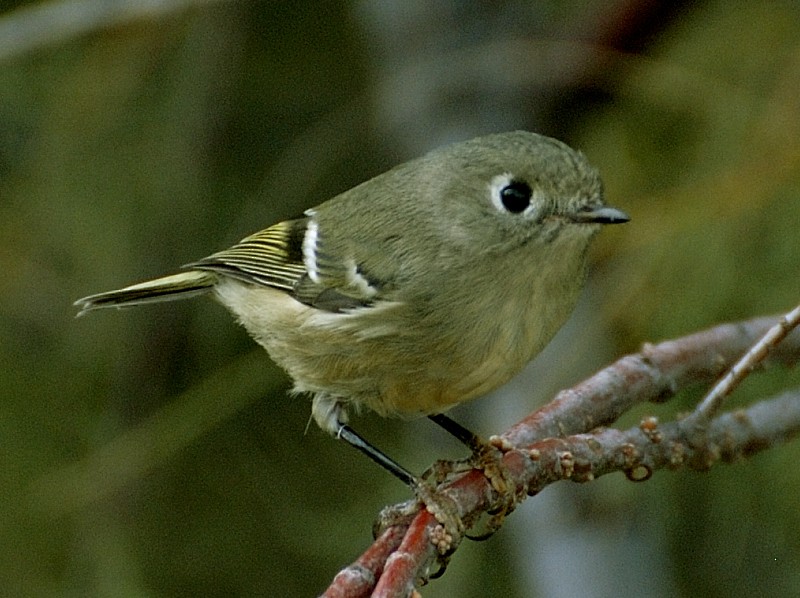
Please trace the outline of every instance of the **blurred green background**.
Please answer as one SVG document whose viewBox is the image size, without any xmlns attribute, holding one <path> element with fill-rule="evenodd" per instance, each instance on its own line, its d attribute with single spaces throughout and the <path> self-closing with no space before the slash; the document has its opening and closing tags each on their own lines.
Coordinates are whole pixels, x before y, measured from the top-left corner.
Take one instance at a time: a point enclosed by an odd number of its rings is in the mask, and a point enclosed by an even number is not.
<svg viewBox="0 0 800 598">
<path fill-rule="evenodd" d="M 369 544 L 371 522 L 381 506 L 409 498 L 406 489 L 347 447 L 308 427 L 309 401 L 287 396 L 288 380 L 220 307 L 207 299 L 73 318 L 75 298 L 171 271 L 442 143 L 492 131 L 526 128 L 559 137 L 584 151 L 604 175 L 609 201 L 631 213 L 632 223 L 606 231 L 593 249 L 591 282 L 573 319 L 540 359 L 504 389 L 452 414 L 486 436 L 500 431 L 554 393 L 645 342 L 678 336 L 724 321 L 789 310 L 797 303 L 800 220 L 800 8 L 797 2 L 515 1 L 469 3 L 450 1 L 143 2 L 77 0 L 70 2 L 3 2 L 0 21 L 0 484 L 0 596 L 312 596 Z M 613 475 L 588 485 L 559 484 L 524 504 L 489 542 L 463 544 L 446 575 L 423 590 L 426 596 L 800 596 L 800 442 L 704 474 L 660 472 L 644 485 Z M 410 468 L 420 471 L 436 458 L 462 456 L 463 450 L 427 421 L 385 421 L 365 413 L 355 426 Z M 744 404 L 798 384 L 798 372 L 775 371 L 752 378 L 733 400 Z M 625 419 L 628 426 L 646 412 L 666 419 L 690 407 L 702 389 L 694 389 L 667 405 L 649 406 Z"/>
</svg>

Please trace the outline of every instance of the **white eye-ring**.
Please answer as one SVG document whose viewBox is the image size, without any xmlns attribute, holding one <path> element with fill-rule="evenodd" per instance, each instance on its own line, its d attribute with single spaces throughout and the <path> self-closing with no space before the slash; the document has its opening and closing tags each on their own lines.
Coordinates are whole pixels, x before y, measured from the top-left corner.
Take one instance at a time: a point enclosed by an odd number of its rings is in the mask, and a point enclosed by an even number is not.
<svg viewBox="0 0 800 598">
<path fill-rule="evenodd" d="M 490 194 L 493 204 L 498 211 L 506 213 L 527 215 L 534 209 L 532 204 L 533 192 L 529 184 L 523 180 L 516 178 L 510 173 L 506 173 L 494 177 L 490 183 Z"/>
</svg>

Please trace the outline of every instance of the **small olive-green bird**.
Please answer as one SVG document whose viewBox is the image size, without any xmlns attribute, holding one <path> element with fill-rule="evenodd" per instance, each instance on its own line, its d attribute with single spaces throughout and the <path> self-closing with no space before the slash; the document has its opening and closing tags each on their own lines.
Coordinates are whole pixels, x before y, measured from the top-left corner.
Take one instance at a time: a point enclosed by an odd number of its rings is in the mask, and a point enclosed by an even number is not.
<svg viewBox="0 0 800 598">
<path fill-rule="evenodd" d="M 520 131 L 485 136 L 445 147 L 397 167 L 305 212 L 302 218 L 278 223 L 252 235 L 232 247 L 185 266 L 181 272 L 77 300 L 80 314 L 100 308 L 127 306 L 191 297 L 209 292 L 232 312 L 253 337 L 293 379 L 295 392 L 313 395 L 312 416 L 320 428 L 345 439 L 413 485 L 410 475 L 365 444 L 346 424 L 349 409 L 366 407 L 384 416 L 437 415 L 462 402 L 482 396 L 505 383 L 542 350 L 571 313 L 584 284 L 588 244 L 603 225 L 628 222 L 628 215 L 605 204 L 601 179 L 582 154 L 555 139 Z"/>
</svg>

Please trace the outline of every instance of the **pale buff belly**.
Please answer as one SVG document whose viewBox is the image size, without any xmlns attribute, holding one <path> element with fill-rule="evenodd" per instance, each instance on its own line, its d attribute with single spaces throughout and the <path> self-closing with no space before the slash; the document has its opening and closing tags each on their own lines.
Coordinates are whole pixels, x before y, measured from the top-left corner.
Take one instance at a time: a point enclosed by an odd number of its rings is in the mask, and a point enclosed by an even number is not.
<svg viewBox="0 0 800 598">
<path fill-rule="evenodd" d="M 344 403 L 354 402 L 367 407 L 382 415 L 414 415 L 441 412 L 458 403 L 482 396 L 506 382 L 521 369 L 549 338 L 530 338 L 533 333 L 541 337 L 541 330 L 526 330 L 518 317 L 500 317 L 496 326 L 477 337 L 468 330 L 459 338 L 446 338 L 435 331 L 420 329 L 408 322 L 404 305 L 387 303 L 346 314 L 322 312 L 298 302 L 282 292 L 267 288 L 248 286 L 232 281 L 219 285 L 216 290 L 220 300 L 233 311 L 256 340 L 265 347 L 275 362 L 286 370 L 294 381 L 296 391 L 330 396 Z"/>
</svg>

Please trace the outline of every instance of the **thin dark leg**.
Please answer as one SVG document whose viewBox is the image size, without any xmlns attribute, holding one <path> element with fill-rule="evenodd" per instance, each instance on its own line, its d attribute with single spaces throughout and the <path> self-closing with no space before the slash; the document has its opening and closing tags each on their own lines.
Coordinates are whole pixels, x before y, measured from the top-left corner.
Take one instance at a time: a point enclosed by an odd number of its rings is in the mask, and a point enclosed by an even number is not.
<svg viewBox="0 0 800 598">
<path fill-rule="evenodd" d="M 435 414 L 428 417 L 468 447 L 472 452 L 470 463 L 472 467 L 482 470 L 487 479 L 498 493 L 497 505 L 487 511 L 492 516 L 486 524 L 486 532 L 477 535 L 465 534 L 468 538 L 478 541 L 487 539 L 494 534 L 501 525 L 506 515 L 512 511 L 517 504 L 517 500 L 513 492 L 513 480 L 502 461 L 503 454 L 496 448 L 480 439 L 480 437 L 443 414 Z"/>
<path fill-rule="evenodd" d="M 462 426 L 444 414 L 434 414 L 427 417 L 447 431 L 473 451 L 473 453 L 477 452 L 480 448 L 484 446 L 484 442 L 475 434 Z"/>
<path fill-rule="evenodd" d="M 412 489 L 416 490 L 419 486 L 418 482 L 416 477 L 384 453 L 367 441 L 347 425 L 341 425 L 336 436 L 343 440 L 364 454 Z"/>
</svg>

